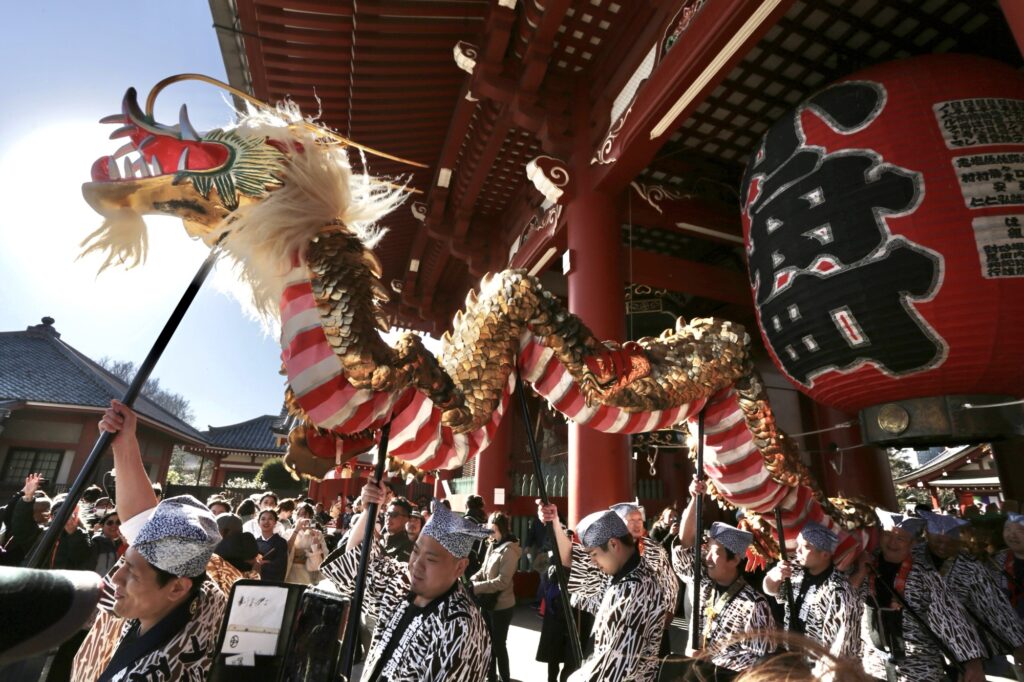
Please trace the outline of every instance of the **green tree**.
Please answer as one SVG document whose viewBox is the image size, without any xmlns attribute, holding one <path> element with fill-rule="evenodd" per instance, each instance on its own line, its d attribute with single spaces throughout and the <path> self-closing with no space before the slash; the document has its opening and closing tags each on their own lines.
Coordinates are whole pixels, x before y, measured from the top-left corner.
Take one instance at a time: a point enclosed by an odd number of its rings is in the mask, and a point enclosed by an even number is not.
<svg viewBox="0 0 1024 682">
<path fill-rule="evenodd" d="M 300 482 L 295 478 L 292 475 L 285 466 L 282 458 L 278 457 L 267 459 L 261 467 L 254 480 L 261 487 L 276 491 L 293 490 L 300 487 Z"/>
</svg>

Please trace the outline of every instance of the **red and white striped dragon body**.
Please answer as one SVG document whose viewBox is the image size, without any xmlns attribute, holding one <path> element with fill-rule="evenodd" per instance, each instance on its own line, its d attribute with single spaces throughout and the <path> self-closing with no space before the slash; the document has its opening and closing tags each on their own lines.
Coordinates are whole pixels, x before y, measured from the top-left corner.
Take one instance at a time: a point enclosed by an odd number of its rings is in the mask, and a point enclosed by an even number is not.
<svg viewBox="0 0 1024 682">
<path fill-rule="evenodd" d="M 789 542 L 809 519 L 840 531 L 839 563 L 851 560 L 868 541 L 862 511 L 829 501 L 816 487 L 791 441 L 776 427 L 765 389 L 750 360 L 750 337 L 741 326 L 718 319 L 681 320 L 663 335 L 620 345 L 596 339 L 582 322 L 526 272 L 509 270 L 486 277 L 455 318 L 438 357 L 429 353 L 415 334 L 405 333 L 392 348 L 379 336 L 380 302 L 385 294 L 366 225 L 395 207 L 402 192 L 351 171 L 343 147 L 324 143 L 322 134 L 289 109 L 255 111 L 234 127 L 197 134 L 184 116 L 177 126 L 164 126 L 139 109 L 130 90 L 120 113 L 105 120 L 122 125 L 115 134 L 129 139 L 117 154 L 98 160 L 83 193 L 107 221 L 85 243 L 87 251 L 107 252 L 109 262 L 138 259 L 144 244 L 138 214 L 158 213 L 182 216 L 190 234 L 234 257 L 252 288 L 257 308 L 279 323 L 288 405 L 300 423 L 291 434 L 288 462 L 300 473 L 319 478 L 338 461 L 369 450 L 384 423 L 391 421 L 389 456 L 419 470 L 455 469 L 486 448 L 505 413 L 519 376 L 566 418 L 603 432 L 629 434 L 684 427 L 695 433 L 698 413 L 704 412 L 704 466 L 714 494 L 722 503 L 743 508 L 752 524 L 775 521 L 770 514 L 781 505 Z M 119 173 L 117 158 L 135 156 Z"/>
</svg>

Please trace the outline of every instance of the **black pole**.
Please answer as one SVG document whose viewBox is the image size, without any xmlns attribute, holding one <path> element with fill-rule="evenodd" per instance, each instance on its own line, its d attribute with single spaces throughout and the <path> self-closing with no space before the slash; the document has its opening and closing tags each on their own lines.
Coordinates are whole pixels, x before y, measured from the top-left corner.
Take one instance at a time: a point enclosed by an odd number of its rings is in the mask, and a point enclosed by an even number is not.
<svg viewBox="0 0 1024 682">
<path fill-rule="evenodd" d="M 571 651 L 575 660 L 570 662 L 575 664 L 575 670 L 582 666 L 583 656 L 582 647 L 570 603 L 570 598 L 567 586 L 567 577 L 562 563 L 555 530 L 553 523 L 548 521 L 546 528 L 548 540 L 553 548 L 553 561 L 562 602 L 562 610 Z M 548 506 L 549 502 L 540 461 L 539 453 L 532 428 L 532 422 L 521 375 L 517 375 L 517 383 L 516 390 L 518 394 L 530 452 L 539 489 L 541 503 Z"/>
<path fill-rule="evenodd" d="M 784 532 L 781 506 L 777 506 L 774 511 L 778 542 L 780 549 L 780 558 L 784 563 L 789 561 Z M 782 587 L 790 613 L 790 625 L 796 616 L 794 596 L 793 592 L 791 579 L 788 578 L 783 581 Z"/>
<path fill-rule="evenodd" d="M 150 351 L 142 363 L 120 401 L 131 408 L 154 368 L 220 254 L 219 249 L 213 248 L 194 276 L 163 328 Z M 85 463 L 68 492 L 64 503 L 40 539 L 30 552 L 23 565 L 29 568 L 42 568 L 44 560 L 50 553 L 72 512 L 99 465 L 100 459 L 116 434 L 104 431 L 99 436 Z"/>
<path fill-rule="evenodd" d="M 693 553 L 693 577 L 692 586 L 693 592 L 692 617 L 691 648 L 695 651 L 701 649 L 700 642 L 700 634 L 702 587 L 702 577 L 703 559 L 702 555 L 703 535 L 703 494 L 698 494 L 695 502 L 695 529 Z M 704 478 L 703 460 L 704 442 L 704 410 L 698 414 L 696 477 L 698 482 L 703 482 Z"/>
<path fill-rule="evenodd" d="M 361 552 L 353 595 L 350 601 L 348 622 L 342 649 L 342 674 L 345 680 L 349 680 L 351 676 L 356 644 L 358 640 L 359 620 L 366 582 L 366 578 L 378 507 L 377 503 L 370 503 L 364 511 L 367 520 L 361 544 Z M 383 478 L 388 446 L 391 421 L 389 420 L 382 428 L 374 474 L 374 481 L 379 483 Z"/>
</svg>

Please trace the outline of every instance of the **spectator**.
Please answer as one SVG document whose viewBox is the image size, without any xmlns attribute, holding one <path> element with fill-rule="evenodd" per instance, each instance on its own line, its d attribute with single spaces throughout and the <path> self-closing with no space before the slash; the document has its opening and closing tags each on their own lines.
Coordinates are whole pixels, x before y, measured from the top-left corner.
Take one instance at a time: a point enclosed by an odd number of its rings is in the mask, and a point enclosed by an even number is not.
<svg viewBox="0 0 1024 682">
<path fill-rule="evenodd" d="M 79 505 L 75 505 L 55 546 L 51 552 L 48 564 L 48 568 L 74 570 L 91 570 L 93 566 L 90 538 L 83 528 L 80 520 Z M 56 497 L 51 508 L 51 513 L 55 515 L 65 503 L 66 495 Z"/>
<path fill-rule="evenodd" d="M 396 497 L 387 505 L 384 554 L 402 563 L 408 563 L 414 545 L 404 527 L 412 514 L 412 506 L 405 497 Z"/>
<path fill-rule="evenodd" d="M 244 524 L 253 519 L 256 515 L 257 507 L 256 503 L 250 499 L 245 499 L 240 503 L 236 512 Z"/>
<path fill-rule="evenodd" d="M 288 543 L 275 530 L 278 523 L 277 512 L 273 509 L 262 509 L 257 520 L 261 535 L 256 536 L 256 542 L 260 553 L 256 563 L 261 575 L 261 579 L 267 581 L 283 581 L 287 573 L 288 565 Z"/>
<path fill-rule="evenodd" d="M 325 556 L 325 544 L 323 534 L 315 525 L 313 507 L 304 503 L 296 511 L 296 528 L 289 532 L 288 540 L 289 560 L 288 569 L 285 579 L 291 583 L 310 585 L 318 583 L 320 579 L 320 566 Z"/>
<path fill-rule="evenodd" d="M 16 500 L 8 529 L 5 559 L 8 565 L 20 565 L 45 528 L 50 518 L 51 500 L 39 488 L 44 479 L 40 473 L 27 475 L 20 497 Z"/>
<path fill-rule="evenodd" d="M 294 500 L 288 499 L 281 501 L 277 508 L 279 522 L 283 527 L 283 531 L 289 531 L 294 527 L 292 516 L 296 508 L 296 504 Z M 286 533 L 282 532 L 283 536 Z"/>
<path fill-rule="evenodd" d="M 492 656 L 488 678 L 490 682 L 510 682 L 509 659 L 506 643 L 516 601 L 514 591 L 513 580 L 522 552 L 518 540 L 510 531 L 508 517 L 500 512 L 493 512 L 489 519 L 489 527 L 493 532 L 480 570 L 471 577 L 474 594 L 481 599 L 492 642 Z"/>
<path fill-rule="evenodd" d="M 231 514 L 233 510 L 230 502 L 219 494 L 208 498 L 207 505 L 211 512 L 216 516 L 223 514 Z"/>
<path fill-rule="evenodd" d="M 91 544 L 92 554 L 92 570 L 101 575 L 106 575 L 128 548 L 120 531 L 121 522 L 120 517 L 115 508 L 104 513 L 100 520 L 100 530 L 92 538 Z"/>
<path fill-rule="evenodd" d="M 414 510 L 406 523 L 406 531 L 412 543 L 415 544 L 425 522 L 422 513 L 418 510 Z"/>
<path fill-rule="evenodd" d="M 487 518 L 484 501 L 482 497 L 478 495 L 469 495 L 466 502 L 467 510 L 464 516 L 475 523 L 482 525 L 486 523 Z M 474 546 L 469 556 L 469 565 L 466 571 L 467 575 L 474 575 L 481 567 L 485 550 L 485 546 L 483 541 L 478 541 Z"/>
<path fill-rule="evenodd" d="M 671 506 L 663 509 L 657 520 L 653 525 L 650 532 L 650 536 L 652 540 L 670 549 L 670 547 L 666 546 L 666 541 L 671 542 L 672 538 L 678 535 L 678 515 L 675 509 Z"/>
<path fill-rule="evenodd" d="M 328 512 L 326 512 L 322 502 L 316 502 L 314 508 L 314 517 L 317 523 L 322 527 L 327 525 L 331 521 L 331 517 Z"/>
</svg>

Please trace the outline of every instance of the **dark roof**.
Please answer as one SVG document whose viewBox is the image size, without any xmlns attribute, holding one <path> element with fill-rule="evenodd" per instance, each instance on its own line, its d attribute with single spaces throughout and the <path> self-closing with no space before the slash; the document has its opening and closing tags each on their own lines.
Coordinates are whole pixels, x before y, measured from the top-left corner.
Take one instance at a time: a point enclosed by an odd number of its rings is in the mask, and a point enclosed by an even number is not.
<svg viewBox="0 0 1024 682">
<path fill-rule="evenodd" d="M 0 332 L 0 401 L 24 401 L 103 408 L 109 405 L 111 399 L 123 397 L 128 385 L 60 339 L 60 334 L 54 329 L 52 318 L 44 318 L 43 324 L 33 326 L 22 332 Z M 133 407 L 142 415 L 189 439 L 203 442 L 203 437 L 196 429 L 146 398 L 140 396 Z"/>
<path fill-rule="evenodd" d="M 984 455 L 984 445 L 963 445 L 949 448 L 926 464 L 900 477 L 892 479 L 896 485 L 911 485 L 920 481 L 929 482 L 942 476 L 944 471 L 955 471 L 968 459 L 974 459 Z"/>
<path fill-rule="evenodd" d="M 211 427 L 202 434 L 209 447 L 245 451 L 259 451 L 284 453 L 285 445 L 277 445 L 273 428 L 274 424 L 280 420 L 280 415 L 264 415 L 241 423 L 220 427 Z"/>
</svg>

